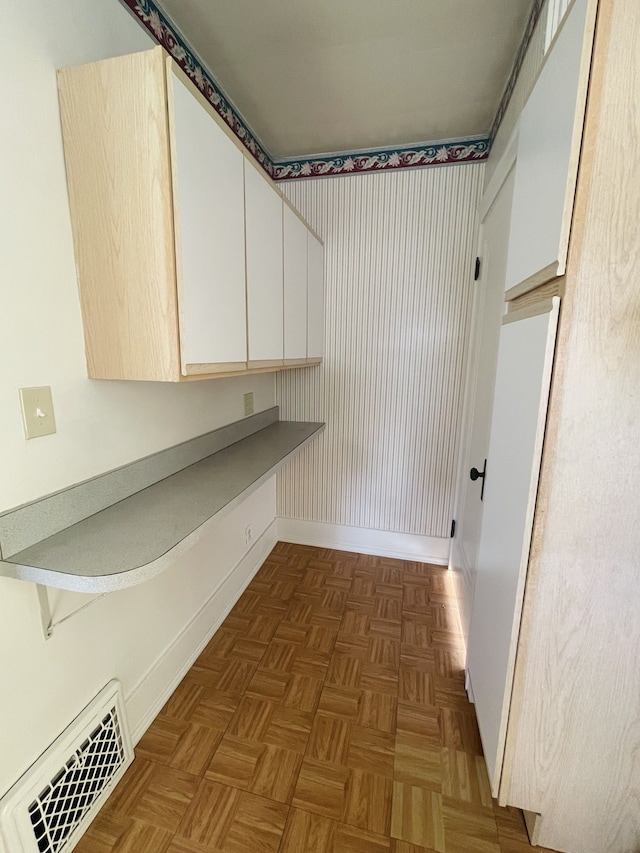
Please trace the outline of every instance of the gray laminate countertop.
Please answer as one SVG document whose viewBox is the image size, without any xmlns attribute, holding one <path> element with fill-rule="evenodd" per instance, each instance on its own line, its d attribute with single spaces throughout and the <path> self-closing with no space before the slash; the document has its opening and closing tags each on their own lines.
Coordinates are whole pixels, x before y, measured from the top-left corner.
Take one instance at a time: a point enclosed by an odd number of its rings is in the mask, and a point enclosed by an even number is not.
<svg viewBox="0 0 640 853">
<path fill-rule="evenodd" d="M 208 521 L 229 511 L 269 478 L 293 455 L 323 431 L 324 423 L 278 421 L 53 535 L 1 561 L 0 574 L 53 587 L 91 593 L 112 591 L 140 583 L 160 573 L 204 533 Z"/>
</svg>

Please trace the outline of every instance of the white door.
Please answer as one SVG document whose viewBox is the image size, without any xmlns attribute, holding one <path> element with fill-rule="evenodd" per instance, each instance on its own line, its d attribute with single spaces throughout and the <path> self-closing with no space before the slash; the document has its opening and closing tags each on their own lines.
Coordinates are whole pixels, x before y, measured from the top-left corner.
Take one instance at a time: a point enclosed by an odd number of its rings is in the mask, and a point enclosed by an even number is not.
<svg viewBox="0 0 640 853">
<path fill-rule="evenodd" d="M 182 81 L 169 73 L 169 85 L 173 95 L 172 155 L 177 254 L 180 268 L 179 282 L 180 335 L 183 373 L 202 373 L 217 369 L 244 369 L 246 365 L 246 317 L 243 155 Z"/>
<path fill-rule="evenodd" d="M 245 198 L 248 348 L 249 367 L 266 366 L 283 363 L 283 202 L 280 195 L 249 161 L 245 159 Z"/>
<path fill-rule="evenodd" d="M 465 411 L 462 447 L 460 456 L 455 510 L 456 530 L 452 545 L 450 566 L 457 574 L 457 587 L 461 619 L 466 637 L 468 630 L 473 594 L 483 506 L 481 499 L 482 480 L 471 482 L 469 472 L 473 466 L 482 471 L 488 448 L 501 317 L 504 311 L 504 292 L 510 216 L 514 184 L 514 170 L 512 166 L 483 221 L 480 241 L 481 275 L 475 286 L 472 328 L 465 392 Z"/>
<path fill-rule="evenodd" d="M 477 577 L 469 637 L 467 666 L 493 795 L 498 796 L 515 661 L 542 449 L 559 309 L 558 297 L 548 301 L 545 313 L 502 325 L 484 495 L 485 504 L 477 563 Z"/>
</svg>

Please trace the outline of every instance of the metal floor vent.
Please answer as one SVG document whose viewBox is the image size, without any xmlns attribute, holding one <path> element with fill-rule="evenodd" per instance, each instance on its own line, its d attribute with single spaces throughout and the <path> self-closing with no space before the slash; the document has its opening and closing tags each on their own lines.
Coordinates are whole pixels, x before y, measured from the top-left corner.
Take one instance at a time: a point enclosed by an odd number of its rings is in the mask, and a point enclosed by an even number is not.
<svg viewBox="0 0 640 853">
<path fill-rule="evenodd" d="M 133 751 L 126 725 L 121 687 L 118 681 L 111 681 L 0 801 L 0 839 L 4 848 L 1 853 L 68 853 L 74 848 L 89 824 L 133 759 Z"/>
</svg>

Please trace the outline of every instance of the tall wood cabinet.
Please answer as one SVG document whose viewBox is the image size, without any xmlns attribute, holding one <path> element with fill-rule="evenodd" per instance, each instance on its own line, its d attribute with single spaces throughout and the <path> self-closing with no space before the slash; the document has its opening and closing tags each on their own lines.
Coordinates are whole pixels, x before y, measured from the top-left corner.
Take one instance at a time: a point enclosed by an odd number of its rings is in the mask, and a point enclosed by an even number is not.
<svg viewBox="0 0 640 853">
<path fill-rule="evenodd" d="M 568 853 L 635 853 L 640 847 L 640 594 L 640 487 L 640 284 L 640 6 L 633 0 L 576 0 L 570 15 L 585 13 L 583 31 L 588 34 L 590 15 L 597 16 L 586 109 L 564 275 L 508 292 L 508 313 L 502 326 L 476 592 L 469 636 L 468 667 L 494 792 L 501 802 L 524 809 L 533 843 Z M 561 296 L 559 323 L 555 334 L 555 313 Z M 530 239 L 538 237 L 534 221 Z"/>
<path fill-rule="evenodd" d="M 175 381 L 315 364 L 323 357 L 317 315 L 324 316 L 321 275 L 323 244 L 248 154 L 182 70 L 159 48 L 60 71 L 59 82 L 62 128 L 89 376 L 93 378 Z M 312 272 L 307 259 L 308 241 L 314 245 Z M 309 287 L 314 313 L 310 326 L 307 308 Z"/>
</svg>

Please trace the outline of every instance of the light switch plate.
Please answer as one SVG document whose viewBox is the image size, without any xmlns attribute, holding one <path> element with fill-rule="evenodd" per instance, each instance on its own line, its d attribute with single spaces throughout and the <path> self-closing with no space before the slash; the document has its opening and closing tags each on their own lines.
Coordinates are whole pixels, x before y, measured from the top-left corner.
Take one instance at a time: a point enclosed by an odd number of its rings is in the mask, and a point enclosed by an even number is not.
<svg viewBox="0 0 640 853">
<path fill-rule="evenodd" d="M 56 429 L 51 390 L 50 386 L 40 386 L 19 389 L 25 435 L 27 439 L 35 438 L 55 433 Z"/>
<path fill-rule="evenodd" d="M 244 394 L 244 415 L 246 416 L 250 415 L 254 413 L 254 398 L 253 392 L 249 392 Z"/>
</svg>

